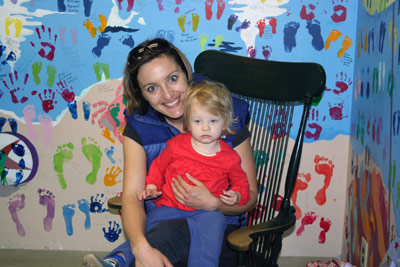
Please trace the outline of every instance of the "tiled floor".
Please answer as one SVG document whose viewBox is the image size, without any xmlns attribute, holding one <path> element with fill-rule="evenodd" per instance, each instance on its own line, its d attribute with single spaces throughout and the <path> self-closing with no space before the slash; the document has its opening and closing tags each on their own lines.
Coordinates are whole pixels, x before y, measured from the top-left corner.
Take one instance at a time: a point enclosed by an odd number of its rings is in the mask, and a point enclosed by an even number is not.
<svg viewBox="0 0 400 267">
<path fill-rule="evenodd" d="M 3 267 L 77 267 L 81 266 L 83 256 L 90 252 L 82 251 L 52 251 L 44 250 L 40 251 L 36 250 L 24 250 L 4 249 L 0 249 L 0 266 Z M 316 259 L 312 258 L 292 257 L 281 257 L 279 261 L 279 267 L 304 267 L 307 263 Z M 107 252 L 97 252 L 96 255 L 103 257 Z M 327 260 L 326 258 L 321 260 Z"/>
</svg>

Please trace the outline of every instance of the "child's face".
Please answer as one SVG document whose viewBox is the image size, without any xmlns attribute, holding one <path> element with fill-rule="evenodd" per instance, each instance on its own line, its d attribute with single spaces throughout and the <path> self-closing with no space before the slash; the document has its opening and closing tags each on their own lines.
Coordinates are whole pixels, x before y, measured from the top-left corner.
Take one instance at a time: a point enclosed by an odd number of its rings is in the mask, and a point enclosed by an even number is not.
<svg viewBox="0 0 400 267">
<path fill-rule="evenodd" d="M 225 128 L 225 123 L 222 117 L 211 114 L 204 108 L 197 103 L 197 101 L 193 101 L 191 108 L 191 113 L 189 119 L 189 129 L 191 132 L 194 139 L 199 142 L 205 144 L 211 143 L 215 141 L 220 137 L 222 132 Z"/>
</svg>

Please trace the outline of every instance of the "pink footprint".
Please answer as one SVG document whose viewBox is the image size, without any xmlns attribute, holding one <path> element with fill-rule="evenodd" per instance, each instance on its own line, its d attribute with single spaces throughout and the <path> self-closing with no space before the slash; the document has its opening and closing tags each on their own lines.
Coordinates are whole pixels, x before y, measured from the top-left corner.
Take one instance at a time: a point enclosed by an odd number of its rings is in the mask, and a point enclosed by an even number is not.
<svg viewBox="0 0 400 267">
<path fill-rule="evenodd" d="M 18 211 L 24 208 L 25 204 L 25 195 L 23 194 L 14 194 L 10 199 L 8 208 L 11 215 L 12 219 L 16 225 L 17 230 L 18 234 L 22 237 L 26 235 L 23 225 L 20 223 L 18 215 Z"/>
<path fill-rule="evenodd" d="M 39 197 L 39 201 L 40 205 L 48 207 L 47 208 L 47 214 L 45 218 L 43 220 L 44 224 L 44 228 L 47 232 L 51 231 L 52 227 L 52 223 L 54 218 L 55 204 L 55 197 L 53 193 L 48 190 L 42 189 L 38 189 Z"/>
<path fill-rule="evenodd" d="M 320 174 L 325 176 L 324 183 L 323 187 L 318 191 L 315 197 L 317 204 L 321 206 L 322 205 L 326 203 L 326 191 L 330 184 L 333 173 L 334 163 L 333 165 L 332 161 L 327 158 L 322 157 L 318 155 L 316 155 L 314 161 L 316 163 L 315 168 L 316 173 Z"/>
<path fill-rule="evenodd" d="M 332 223 L 331 222 L 329 219 L 326 219 L 322 217 L 320 221 L 320 226 L 322 229 L 322 231 L 320 233 L 318 242 L 322 244 L 325 243 L 326 239 L 326 234 L 329 230 Z"/>
<path fill-rule="evenodd" d="M 40 124 L 41 125 L 44 133 L 44 145 L 46 149 L 51 149 L 53 145 L 53 122 L 51 118 L 46 114 L 42 114 L 38 116 Z"/>
<path fill-rule="evenodd" d="M 35 106 L 30 104 L 28 105 L 26 105 L 23 110 L 24 117 L 27 128 L 27 133 L 30 139 L 33 140 L 37 140 L 38 136 L 33 126 L 33 121 L 36 117 Z"/>
<path fill-rule="evenodd" d="M 308 183 L 310 182 L 311 178 L 311 174 L 309 173 L 298 173 L 298 177 L 291 197 L 292 203 L 296 210 L 295 215 L 297 220 L 301 218 L 302 217 L 302 213 L 300 207 L 297 206 L 297 197 L 298 191 L 303 191 L 308 188 Z M 299 179 L 302 177 L 306 180 L 304 181 L 303 179 Z"/>
<path fill-rule="evenodd" d="M 305 225 L 309 225 L 313 224 L 317 217 L 314 212 L 307 212 L 301 221 L 301 225 L 297 231 L 296 233 L 298 237 L 299 236 L 303 233 L 305 229 Z"/>
</svg>

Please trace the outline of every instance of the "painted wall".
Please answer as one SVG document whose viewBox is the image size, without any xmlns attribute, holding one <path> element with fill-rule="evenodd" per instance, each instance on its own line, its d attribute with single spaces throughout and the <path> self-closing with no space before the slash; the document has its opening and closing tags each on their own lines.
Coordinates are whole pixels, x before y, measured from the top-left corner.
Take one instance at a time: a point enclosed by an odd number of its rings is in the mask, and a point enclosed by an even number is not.
<svg viewBox="0 0 400 267">
<path fill-rule="evenodd" d="M 2 184 L 0 188 L 0 247 L 5 248 L 109 250 L 124 240 L 120 216 L 107 210 L 107 199 L 120 193 L 122 186 L 122 158 L 121 135 L 125 124 L 122 113 L 125 107 L 121 89 L 121 77 L 126 56 L 131 48 L 148 38 L 161 37 L 168 39 L 185 52 L 191 62 L 203 49 L 216 49 L 240 55 L 270 60 L 295 61 L 314 61 L 323 65 L 327 73 L 327 89 L 320 101 L 311 110 L 298 181 L 292 198 L 298 220 L 292 232 L 285 238 L 282 255 L 321 256 L 339 256 L 342 252 L 349 163 L 353 155 L 349 151 L 352 118 L 353 87 L 356 83 L 353 71 L 357 55 L 357 12 L 360 7 L 358 1 L 280 0 L 235 1 L 221 0 L 159 0 L 155 1 L 135 0 L 80 1 L 76 0 L 47 1 L 43 0 L 0 0 L 1 11 L 0 18 L 0 135 Z"/>
<path fill-rule="evenodd" d="M 369 245 L 366 252 L 367 258 L 367 266 L 376 266 L 390 258 L 396 262 L 399 257 L 399 225 L 400 221 L 399 206 L 400 179 L 396 169 L 400 159 L 400 141 L 399 137 L 400 113 L 399 77 L 400 65 L 399 49 L 400 44 L 397 32 L 400 25 L 400 1 L 359 1 L 357 29 L 357 54 L 355 68 L 355 86 L 352 98 L 350 151 L 351 161 L 349 172 L 349 183 L 347 189 L 348 199 L 345 223 L 345 241 L 343 249 L 347 259 L 360 267 L 360 262 L 362 238 Z"/>
</svg>

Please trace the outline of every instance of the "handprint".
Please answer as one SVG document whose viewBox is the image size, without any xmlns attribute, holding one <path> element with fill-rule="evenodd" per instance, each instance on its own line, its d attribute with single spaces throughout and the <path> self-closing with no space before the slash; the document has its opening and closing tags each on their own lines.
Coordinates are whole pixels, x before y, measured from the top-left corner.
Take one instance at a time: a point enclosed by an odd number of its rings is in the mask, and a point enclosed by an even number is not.
<svg viewBox="0 0 400 267">
<path fill-rule="evenodd" d="M 55 46 L 49 42 L 41 41 L 40 43 L 42 47 L 39 51 L 38 54 L 43 58 L 45 58 L 51 61 L 54 59 L 55 47 Z M 42 40 L 42 34 L 43 36 L 46 32 L 45 26 L 43 24 L 41 27 L 41 31 L 39 28 L 36 28 L 36 32 L 39 39 L 40 40 Z M 51 28 L 47 28 L 48 36 L 49 34 L 48 39 L 49 41 L 53 41 L 52 40 Z M 54 44 L 56 43 L 57 38 L 57 34 L 55 34 L 54 37 Z M 51 50 L 47 53 L 46 55 L 45 48 L 49 48 Z M 31 43 L 32 47 L 35 47 L 35 45 L 32 41 Z"/>
</svg>

